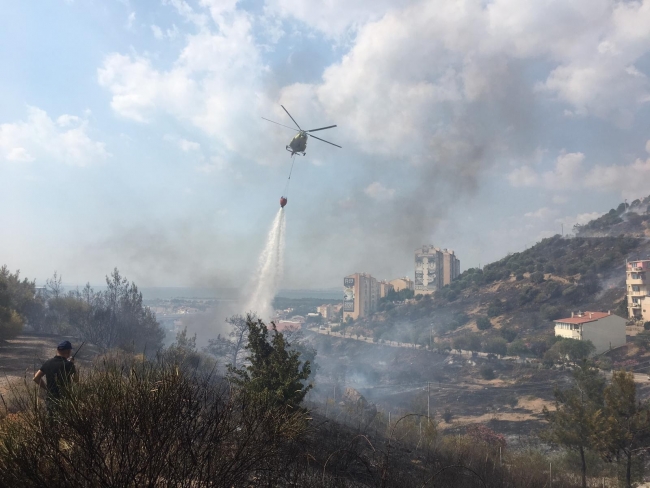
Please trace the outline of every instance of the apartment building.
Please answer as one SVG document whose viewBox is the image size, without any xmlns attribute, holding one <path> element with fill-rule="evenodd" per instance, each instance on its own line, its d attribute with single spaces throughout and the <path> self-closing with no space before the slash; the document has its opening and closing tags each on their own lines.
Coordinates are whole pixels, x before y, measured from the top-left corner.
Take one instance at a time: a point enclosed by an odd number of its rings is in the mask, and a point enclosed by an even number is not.
<svg viewBox="0 0 650 488">
<path fill-rule="evenodd" d="M 355 273 L 344 278 L 344 286 L 343 319 L 345 321 L 349 317 L 356 320 L 376 311 L 380 295 L 380 283 L 368 273 Z"/>
<path fill-rule="evenodd" d="M 648 272 L 650 269 L 650 260 L 637 260 L 626 262 L 626 288 L 628 312 L 628 318 L 645 322 L 650 321 L 650 288 L 648 280 Z"/>
<path fill-rule="evenodd" d="M 425 294 L 432 293 L 451 283 L 460 273 L 460 263 L 453 250 L 442 249 L 432 246 L 423 246 L 415 251 L 415 282 L 414 289 L 415 293 Z"/>
</svg>

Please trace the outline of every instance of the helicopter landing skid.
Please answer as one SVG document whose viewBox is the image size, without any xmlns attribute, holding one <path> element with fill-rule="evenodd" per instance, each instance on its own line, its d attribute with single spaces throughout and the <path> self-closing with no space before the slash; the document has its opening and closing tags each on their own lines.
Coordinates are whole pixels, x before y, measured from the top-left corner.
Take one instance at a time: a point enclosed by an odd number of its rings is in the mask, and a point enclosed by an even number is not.
<svg viewBox="0 0 650 488">
<path fill-rule="evenodd" d="M 289 146 L 285 146 L 285 148 L 287 151 L 293 153 L 290 155 L 300 154 L 304 156 L 306 156 L 306 152 L 301 152 L 295 151 Z"/>
</svg>

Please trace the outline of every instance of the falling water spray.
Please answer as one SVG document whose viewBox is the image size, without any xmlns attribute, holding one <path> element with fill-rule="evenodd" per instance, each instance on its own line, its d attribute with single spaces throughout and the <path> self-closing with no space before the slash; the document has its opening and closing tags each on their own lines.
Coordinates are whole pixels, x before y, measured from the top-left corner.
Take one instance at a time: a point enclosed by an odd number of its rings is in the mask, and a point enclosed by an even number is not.
<svg viewBox="0 0 650 488">
<path fill-rule="evenodd" d="M 265 247 L 260 256 L 258 271 L 251 281 L 249 288 L 253 290 L 247 305 L 246 312 L 252 312 L 265 321 L 271 319 L 273 311 L 272 303 L 282 278 L 284 262 L 285 213 L 284 208 L 280 208 L 274 220 L 268 235 Z"/>
</svg>

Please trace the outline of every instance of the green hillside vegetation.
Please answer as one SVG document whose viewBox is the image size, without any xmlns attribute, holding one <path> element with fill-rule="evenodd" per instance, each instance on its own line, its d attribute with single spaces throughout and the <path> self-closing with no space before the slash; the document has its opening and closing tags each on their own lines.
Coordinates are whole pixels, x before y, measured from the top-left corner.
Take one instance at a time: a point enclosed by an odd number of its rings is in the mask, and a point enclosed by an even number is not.
<svg viewBox="0 0 650 488">
<path fill-rule="evenodd" d="M 650 227 L 650 196 L 646 197 L 647 198 L 634 200 L 631 204 L 622 203 L 616 208 L 584 225 L 579 225 L 573 226 L 577 236 L 596 236 L 619 235 L 623 233 L 627 235 L 642 236 L 646 236 L 650 235 L 648 231 Z"/>
<path fill-rule="evenodd" d="M 437 348 L 465 348 L 498 354 L 509 353 L 542 357 L 554 343 L 552 321 L 579 310 L 607 310 L 626 318 L 624 260 L 650 254 L 650 241 L 643 236 L 650 218 L 631 210 L 645 211 L 650 201 L 648 197 L 643 200 L 636 200 L 629 205 L 621 204 L 619 208 L 578 228 L 579 237 L 564 237 L 557 235 L 544 239 L 527 250 L 511 254 L 480 269 L 472 268 L 465 271 L 452 283 L 433 295 L 417 296 L 403 304 L 383 301 L 380 305 L 379 312 L 368 318 L 347 326 L 348 333 L 371 337 L 376 341 L 389 340 L 431 347 L 434 336 Z M 610 229 L 622 223 L 626 225 L 627 232 L 616 234 Z M 597 228 L 604 237 L 585 237 L 581 235 Z"/>
</svg>

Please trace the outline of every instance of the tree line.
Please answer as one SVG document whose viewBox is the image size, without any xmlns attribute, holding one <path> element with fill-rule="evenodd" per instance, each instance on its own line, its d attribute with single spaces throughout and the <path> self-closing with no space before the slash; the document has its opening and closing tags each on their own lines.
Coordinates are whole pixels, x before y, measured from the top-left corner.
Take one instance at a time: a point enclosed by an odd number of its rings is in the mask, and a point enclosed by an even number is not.
<svg viewBox="0 0 650 488">
<path fill-rule="evenodd" d="M 117 268 L 107 277 L 105 289 L 95 291 L 88 283 L 84 288 L 66 291 L 62 285 L 62 279 L 57 273 L 46 281 L 45 287 L 37 289 L 35 281 L 20 277 L 20 271 L 11 273 L 5 265 L 0 270 L 0 340 L 12 339 L 26 327 L 35 332 L 77 336 L 106 350 L 116 348 L 133 351 L 147 350 L 156 351 L 163 345 L 164 331 L 157 321 L 154 313 L 143 304 L 142 294 L 136 285 L 120 274 Z"/>
</svg>

